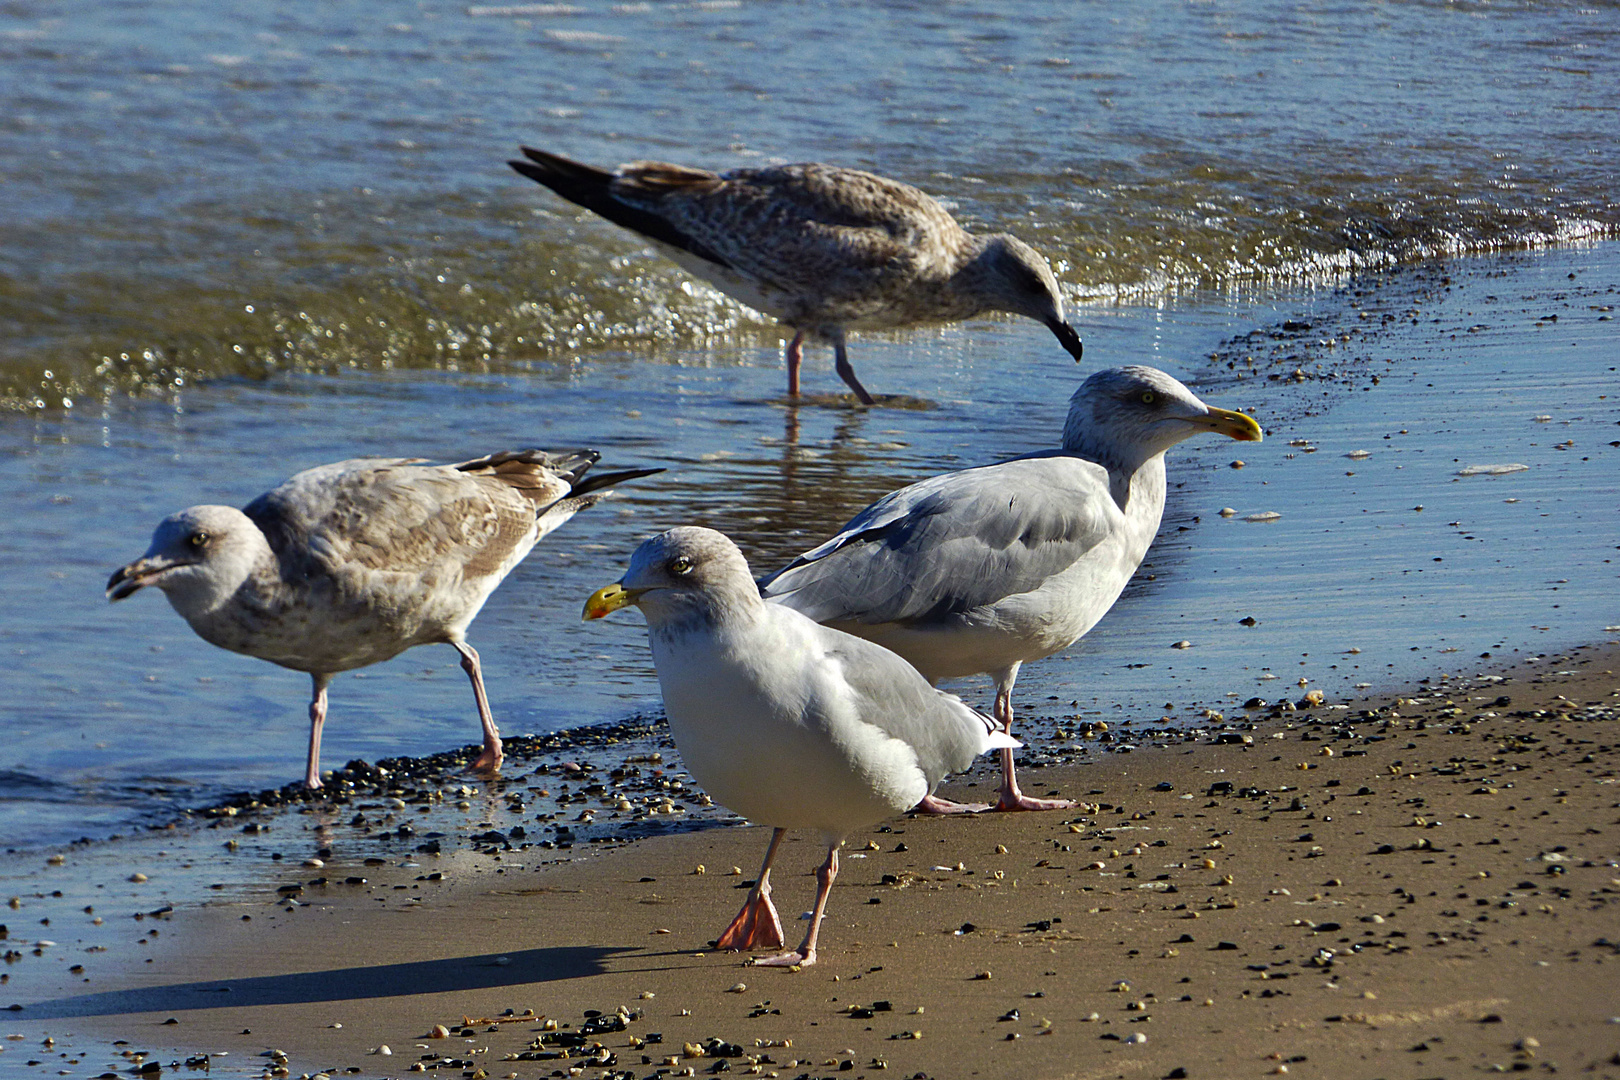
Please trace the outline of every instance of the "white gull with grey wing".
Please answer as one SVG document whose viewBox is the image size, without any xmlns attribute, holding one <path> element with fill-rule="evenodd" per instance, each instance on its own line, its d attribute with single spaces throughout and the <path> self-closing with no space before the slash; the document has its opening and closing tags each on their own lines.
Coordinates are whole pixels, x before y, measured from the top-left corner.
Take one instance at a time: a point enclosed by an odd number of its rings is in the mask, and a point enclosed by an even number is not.
<svg viewBox="0 0 1620 1080">
<path fill-rule="evenodd" d="M 809 933 L 799 949 L 762 962 L 778 964 L 813 964 L 820 922 L 837 864 L 837 849 L 849 832 L 910 808 L 931 793 L 948 773 L 964 769 L 982 751 L 1018 745 L 991 719 L 930 686 L 909 664 L 891 652 L 761 599 L 741 553 L 725 536 L 708 529 L 685 527 L 661 534 L 640 545 L 621 581 L 597 591 L 586 603 L 585 619 L 599 618 L 631 603 L 640 607 L 648 620 L 650 643 L 672 733 L 687 769 L 712 798 L 751 821 L 775 827 L 764 866 L 750 899 L 717 944 L 726 949 L 775 948 L 784 943 L 770 900 L 769 869 L 785 829 L 814 828 L 829 845 Z"/>
<path fill-rule="evenodd" d="M 765 597 L 816 620 L 876 642 L 908 659 L 928 681 L 989 672 L 997 683 L 996 717 L 1011 727 L 1011 691 L 1021 664 L 1051 655 L 1083 636 L 1109 610 L 1144 557 L 1159 527 L 1165 496 L 1164 454 L 1172 445 L 1201 432 L 1217 432 L 1239 440 L 1259 441 L 1261 428 L 1244 414 L 1207 406 L 1176 379 L 1153 368 L 1133 366 L 1100 371 L 1087 379 L 1072 397 L 1061 448 L 935 477 L 888 494 L 857 515 L 838 534 L 759 583 Z M 1072 805 L 1064 800 L 1033 800 L 1019 792 L 1007 750 L 1000 808 L 1043 809 Z"/>
</svg>

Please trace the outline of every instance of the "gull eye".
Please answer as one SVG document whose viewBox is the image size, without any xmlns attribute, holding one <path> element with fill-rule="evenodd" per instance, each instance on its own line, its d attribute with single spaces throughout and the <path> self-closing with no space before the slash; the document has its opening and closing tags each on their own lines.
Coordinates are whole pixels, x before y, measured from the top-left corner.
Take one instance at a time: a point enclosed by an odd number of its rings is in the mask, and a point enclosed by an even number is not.
<svg viewBox="0 0 1620 1080">
<path fill-rule="evenodd" d="M 693 568 L 693 560 L 685 555 L 674 558 L 668 565 L 669 570 L 674 574 L 683 576 L 689 574 Z"/>
<path fill-rule="evenodd" d="M 199 530 L 191 534 L 188 539 L 188 543 L 194 548 L 200 548 L 207 544 L 210 538 L 206 532 Z"/>
<path fill-rule="evenodd" d="M 1157 401 L 1157 394 L 1151 390 L 1145 390 L 1140 394 L 1139 399 L 1143 404 L 1152 405 Z"/>
</svg>

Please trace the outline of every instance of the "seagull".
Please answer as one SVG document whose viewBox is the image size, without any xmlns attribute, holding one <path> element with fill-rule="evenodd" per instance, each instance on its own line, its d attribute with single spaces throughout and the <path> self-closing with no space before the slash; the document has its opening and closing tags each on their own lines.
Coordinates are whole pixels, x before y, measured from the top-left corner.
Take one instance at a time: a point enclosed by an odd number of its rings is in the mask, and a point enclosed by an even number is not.
<svg viewBox="0 0 1620 1080">
<path fill-rule="evenodd" d="M 993 748 L 1018 746 L 994 720 L 933 688 L 903 659 L 867 641 L 820 625 L 790 609 L 762 601 L 743 555 L 726 536 L 710 529 L 682 526 L 641 543 L 621 580 L 596 591 L 585 603 L 583 618 L 591 621 L 634 603 L 647 618 L 650 642 L 670 727 L 685 764 L 699 784 L 717 801 L 751 821 L 774 827 L 756 884 L 740 912 L 717 941 L 717 948 L 764 951 L 784 946 L 782 927 L 770 899 L 769 871 L 783 836 L 790 827 L 816 829 L 827 843 L 827 858 L 817 871 L 818 890 L 807 935 L 798 949 L 754 961 L 767 966 L 814 965 L 820 924 L 839 864 L 838 849 L 849 832 L 910 808 L 932 792 L 948 772 L 965 769 L 977 755 Z"/>
<path fill-rule="evenodd" d="M 639 160 L 608 171 L 525 146 L 525 160 L 508 162 L 514 170 L 638 235 L 691 274 L 796 330 L 786 352 L 789 396 L 798 396 L 802 347 L 807 339 L 825 341 L 834 347 L 837 372 L 863 405 L 875 404 L 848 362 L 845 337 L 850 330 L 888 330 L 967 319 L 993 310 L 1026 316 L 1046 325 L 1078 363 L 1082 354 L 1081 339 L 1064 317 L 1060 288 L 1044 256 L 1009 234 L 973 235 L 964 230 L 938 201 L 915 187 L 868 172 L 813 162 L 718 172 L 660 162 Z"/>
<path fill-rule="evenodd" d="M 158 524 L 146 555 L 111 574 L 107 597 L 118 602 L 148 585 L 157 586 L 198 635 L 216 646 L 311 674 L 313 681 L 305 786 L 321 789 L 319 758 L 328 687 L 336 673 L 379 663 L 417 645 L 442 642 L 455 648 L 470 680 L 483 730 L 483 749 L 472 768 L 493 772 L 503 760 L 501 741 L 489 708 L 478 654 L 465 639 L 466 629 L 492 592 L 542 537 L 608 494 L 614 484 L 663 471 L 639 468 L 584 478 L 600 455 L 592 449 L 560 453 L 525 448 L 449 465 L 426 464 L 424 459 L 358 458 L 300 472 L 242 509 L 202 504 L 171 515 Z"/>
<path fill-rule="evenodd" d="M 1109 610 L 1144 557 L 1160 523 L 1166 492 L 1164 455 L 1174 444 L 1211 431 L 1242 441 L 1260 441 L 1263 431 L 1251 417 L 1206 405 L 1176 378 L 1150 367 L 1130 366 L 1099 371 L 1086 379 L 1072 397 L 1060 449 L 1041 451 L 990 465 L 939 475 L 890 493 L 860 512 L 834 536 L 759 583 L 764 597 L 815 620 L 878 643 L 910 661 L 929 682 L 987 672 L 997 685 L 993 716 L 1011 731 L 1013 687 L 1021 664 L 1047 657 L 1077 641 Z M 1011 749 L 1003 749 L 999 810 L 1041 810 L 1071 807 L 1072 801 L 1032 799 L 1018 789 Z M 946 813 L 966 808 L 929 796 L 921 809 Z"/>
</svg>

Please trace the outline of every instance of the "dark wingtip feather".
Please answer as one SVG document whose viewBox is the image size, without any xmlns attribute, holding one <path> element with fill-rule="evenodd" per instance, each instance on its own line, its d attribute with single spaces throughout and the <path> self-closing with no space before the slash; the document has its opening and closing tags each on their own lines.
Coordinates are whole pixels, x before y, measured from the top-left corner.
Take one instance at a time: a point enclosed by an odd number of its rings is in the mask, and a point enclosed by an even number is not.
<svg viewBox="0 0 1620 1080">
<path fill-rule="evenodd" d="M 570 492 L 570 496 L 575 496 L 605 489 L 621 483 L 666 471 L 663 467 L 629 469 L 594 475 L 582 480 L 576 480 Z"/>
<path fill-rule="evenodd" d="M 724 259 L 696 238 L 688 235 L 670 221 L 656 212 L 632 205 L 615 196 L 613 189 L 614 173 L 527 146 L 520 148 L 528 161 L 507 161 L 514 171 L 548 188 L 561 197 L 595 213 L 620 226 L 648 238 L 688 252 L 707 261 L 728 266 Z"/>
</svg>

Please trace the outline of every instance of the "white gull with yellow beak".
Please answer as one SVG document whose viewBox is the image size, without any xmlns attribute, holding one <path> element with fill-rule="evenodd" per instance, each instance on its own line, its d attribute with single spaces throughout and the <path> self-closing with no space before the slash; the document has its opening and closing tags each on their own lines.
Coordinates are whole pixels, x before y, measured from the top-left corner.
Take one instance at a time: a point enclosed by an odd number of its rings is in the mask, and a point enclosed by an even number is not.
<svg viewBox="0 0 1620 1080">
<path fill-rule="evenodd" d="M 994 716 L 1011 731 L 1011 693 L 1021 664 L 1047 657 L 1079 640 L 1109 610 L 1142 561 L 1159 527 L 1166 495 L 1164 454 L 1191 436 L 1213 432 L 1241 441 L 1260 441 L 1262 430 L 1252 417 L 1207 405 L 1171 375 L 1146 366 L 1099 370 L 1072 396 L 1061 448 L 930 478 L 884 496 L 848 522 L 838 534 L 759 583 L 763 596 L 822 623 L 876 642 L 910 661 L 929 682 L 988 672 L 997 684 Z M 1010 748 L 1003 751 L 1003 783 L 997 810 L 1040 810 L 1070 807 L 1072 801 L 1030 798 L 1018 790 Z M 920 808 L 936 813 L 971 809 L 929 797 Z"/>
<path fill-rule="evenodd" d="M 688 770 L 713 799 L 753 822 L 775 827 L 760 875 L 744 907 L 717 942 L 722 949 L 778 949 L 786 943 L 770 897 L 769 869 L 787 828 L 814 828 L 828 844 L 827 858 L 817 872 L 818 892 L 806 937 L 799 949 L 755 961 L 775 966 L 814 964 L 821 920 L 838 864 L 838 849 L 849 832 L 909 809 L 930 794 L 948 773 L 963 770 L 980 752 L 1018 746 L 991 718 L 934 689 L 903 659 L 867 641 L 822 626 L 787 608 L 762 601 L 741 552 L 727 537 L 710 529 L 684 526 L 653 537 L 638 547 L 624 576 L 587 599 L 583 618 L 593 620 L 633 603 L 643 611 L 671 731 Z"/>
</svg>

